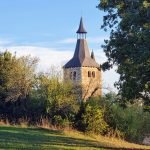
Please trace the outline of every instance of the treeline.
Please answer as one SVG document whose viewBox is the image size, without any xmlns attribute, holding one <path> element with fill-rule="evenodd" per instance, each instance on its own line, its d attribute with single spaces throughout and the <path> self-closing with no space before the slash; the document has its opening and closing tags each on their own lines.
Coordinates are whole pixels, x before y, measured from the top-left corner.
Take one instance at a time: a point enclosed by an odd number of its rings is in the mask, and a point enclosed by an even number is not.
<svg viewBox="0 0 150 150">
<path fill-rule="evenodd" d="M 66 83 L 62 82 L 61 76 L 58 70 L 52 69 L 49 70 L 49 73 L 37 73 L 36 68 L 38 64 L 38 59 L 30 56 L 23 56 L 19 58 L 7 51 L 0 54 L 0 120 L 7 121 L 12 124 L 20 124 L 23 120 L 27 121 L 28 125 L 33 125 L 42 124 L 43 120 L 47 120 L 48 124 L 60 128 L 73 128 L 85 132 L 106 135 L 118 137 L 127 139 L 127 140 L 139 142 L 145 134 L 149 133 L 150 125 L 150 116 L 149 112 L 145 112 L 141 103 L 137 102 L 133 104 L 128 103 L 125 108 L 121 107 L 118 101 L 118 96 L 113 93 L 109 93 L 102 97 L 92 98 L 92 97 L 86 102 L 82 102 L 79 98 L 78 91 L 79 87 L 74 87 L 70 82 Z"/>
</svg>

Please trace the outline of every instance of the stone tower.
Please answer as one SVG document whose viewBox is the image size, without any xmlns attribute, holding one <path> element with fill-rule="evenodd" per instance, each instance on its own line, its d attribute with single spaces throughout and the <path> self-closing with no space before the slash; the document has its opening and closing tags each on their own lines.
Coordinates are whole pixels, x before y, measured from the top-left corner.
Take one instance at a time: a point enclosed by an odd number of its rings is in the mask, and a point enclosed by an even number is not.
<svg viewBox="0 0 150 150">
<path fill-rule="evenodd" d="M 76 33 L 77 33 L 77 41 L 75 51 L 72 59 L 64 65 L 63 69 L 64 73 L 64 81 L 68 81 L 69 80 L 75 85 L 80 85 L 81 87 L 80 95 L 83 100 L 85 100 L 89 98 L 91 96 L 101 96 L 102 94 L 102 87 L 101 72 L 100 65 L 95 61 L 94 52 L 92 51 L 90 56 L 90 54 L 86 39 L 86 35 L 87 33 L 83 25 L 83 21 L 81 16 L 81 18 L 79 28 Z"/>
</svg>

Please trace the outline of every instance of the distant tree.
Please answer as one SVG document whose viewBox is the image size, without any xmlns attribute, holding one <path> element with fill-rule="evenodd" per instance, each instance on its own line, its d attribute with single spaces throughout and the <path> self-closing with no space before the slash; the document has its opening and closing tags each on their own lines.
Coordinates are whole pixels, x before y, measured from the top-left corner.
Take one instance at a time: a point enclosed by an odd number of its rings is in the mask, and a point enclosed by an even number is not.
<svg viewBox="0 0 150 150">
<path fill-rule="evenodd" d="M 101 0 L 98 6 L 99 9 L 108 13 L 104 16 L 102 28 L 106 31 L 108 26 L 111 30 L 110 39 L 105 41 L 105 45 L 102 46 L 107 57 L 107 61 L 102 66 L 103 70 L 111 69 L 114 65 L 118 65 L 117 73 L 119 73 L 120 77 L 119 81 L 115 84 L 119 91 L 120 96 L 121 94 L 121 99 L 124 104 L 129 100 L 133 103 L 133 100 L 143 98 L 145 105 L 150 105 L 150 2 L 147 0 Z"/>
</svg>

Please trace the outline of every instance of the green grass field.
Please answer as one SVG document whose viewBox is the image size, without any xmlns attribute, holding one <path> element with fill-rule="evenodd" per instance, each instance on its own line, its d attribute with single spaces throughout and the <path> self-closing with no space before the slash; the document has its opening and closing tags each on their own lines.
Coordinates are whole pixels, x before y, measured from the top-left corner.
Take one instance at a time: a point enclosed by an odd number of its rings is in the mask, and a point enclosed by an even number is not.
<svg viewBox="0 0 150 150">
<path fill-rule="evenodd" d="M 121 150 L 122 149 L 135 149 L 133 148 L 140 149 L 150 149 L 150 147 L 146 146 L 142 146 L 125 142 L 120 140 L 107 138 L 106 137 L 98 136 L 88 136 L 83 134 L 76 131 L 66 131 L 52 130 L 36 128 L 25 128 L 10 126 L 0 126 L 0 149 L 12 149 L 10 150 L 16 149 L 20 150 L 21 149 L 25 149 L 40 150 L 44 149 L 55 150 L 63 150 L 68 149 L 73 150 L 77 149 L 78 150 L 93 150 L 98 149 L 100 150 L 111 149 L 110 147 Z"/>
</svg>

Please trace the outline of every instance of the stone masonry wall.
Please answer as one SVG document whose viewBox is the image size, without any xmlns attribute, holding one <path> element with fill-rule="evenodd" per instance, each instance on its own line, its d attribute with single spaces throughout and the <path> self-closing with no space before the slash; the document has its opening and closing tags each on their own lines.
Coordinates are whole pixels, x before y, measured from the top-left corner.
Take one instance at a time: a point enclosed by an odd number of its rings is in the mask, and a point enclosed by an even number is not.
<svg viewBox="0 0 150 150">
<path fill-rule="evenodd" d="M 77 68 L 64 68 L 63 70 L 64 74 L 63 72 L 64 76 L 64 81 L 73 81 L 73 83 L 81 84 L 81 68 L 79 67 L 75 67 Z M 73 78 L 73 72 L 76 72 L 76 78 L 74 81 Z M 71 75 L 71 71 L 72 73 L 72 78 Z"/>
<path fill-rule="evenodd" d="M 86 99 L 92 95 L 93 96 L 101 96 L 102 94 L 102 86 L 101 71 L 99 69 L 92 67 L 78 67 L 74 68 L 64 68 L 64 81 L 72 81 L 74 85 L 75 84 L 83 86 L 82 87 L 82 89 L 81 93 L 82 93 L 81 97 L 86 100 Z M 73 73 L 76 72 L 76 79 L 73 78 Z M 91 72 L 91 77 L 88 76 L 88 72 Z M 92 72 L 94 72 L 95 76 L 92 75 Z"/>
<path fill-rule="evenodd" d="M 101 96 L 102 94 L 102 86 L 101 71 L 99 69 L 90 67 L 82 67 L 82 80 L 83 92 L 83 96 L 82 94 L 83 99 L 86 99 L 92 95 L 93 96 Z M 91 72 L 91 77 L 88 77 L 88 72 Z M 92 72 L 95 72 L 95 77 L 92 76 Z"/>
</svg>

